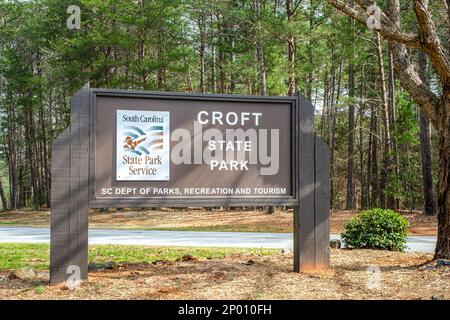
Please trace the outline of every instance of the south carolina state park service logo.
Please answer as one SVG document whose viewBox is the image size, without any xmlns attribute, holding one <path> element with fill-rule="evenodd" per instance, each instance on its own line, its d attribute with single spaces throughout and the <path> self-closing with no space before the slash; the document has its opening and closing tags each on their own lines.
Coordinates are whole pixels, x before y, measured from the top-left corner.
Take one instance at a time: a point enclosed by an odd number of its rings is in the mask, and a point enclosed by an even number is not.
<svg viewBox="0 0 450 320">
<path fill-rule="evenodd" d="M 117 137 L 116 178 L 118 181 L 129 180 L 153 180 L 158 181 L 165 180 L 169 180 L 169 171 L 170 165 L 169 150 L 170 136 L 169 138 L 170 113 L 165 111 L 117 110 Z"/>
</svg>

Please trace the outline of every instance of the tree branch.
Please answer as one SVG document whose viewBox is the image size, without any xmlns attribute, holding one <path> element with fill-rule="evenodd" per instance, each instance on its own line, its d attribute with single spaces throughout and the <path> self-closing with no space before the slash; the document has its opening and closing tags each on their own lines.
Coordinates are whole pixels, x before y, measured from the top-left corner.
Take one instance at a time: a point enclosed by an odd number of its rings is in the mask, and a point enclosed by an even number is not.
<svg viewBox="0 0 450 320">
<path fill-rule="evenodd" d="M 409 53 L 406 47 L 415 48 L 421 48 L 429 55 L 426 47 L 419 37 L 415 35 L 402 33 L 400 30 L 400 9 L 398 0 L 390 0 L 390 8 L 389 17 L 382 13 L 381 16 L 381 29 L 377 31 L 385 38 L 391 41 L 393 56 L 395 61 L 394 65 L 396 74 L 400 81 L 403 88 L 411 95 L 414 100 L 421 108 L 435 127 L 438 127 L 438 116 L 439 97 L 431 91 L 421 79 L 415 69 Z M 367 16 L 351 8 L 340 0 L 326 0 L 333 6 L 361 23 L 366 24 Z M 357 0 L 358 4 L 364 9 L 370 5 L 372 1 L 364 0 Z"/>
<path fill-rule="evenodd" d="M 394 68 L 403 88 L 411 95 L 414 100 L 421 108 L 436 128 L 437 126 L 437 107 L 439 103 L 439 97 L 434 94 L 420 78 L 414 67 L 407 49 L 406 49 L 405 45 L 394 42 L 392 44 L 393 56 L 395 61 Z"/>
<path fill-rule="evenodd" d="M 300 5 L 302 1 L 303 0 L 299 0 L 295 5 L 294 9 L 292 11 L 292 15 L 296 15 L 295 14 Z"/>
<path fill-rule="evenodd" d="M 371 0 L 373 1 L 367 0 L 356 0 L 356 1 L 360 7 L 364 9 L 364 10 L 368 10 L 366 9 L 371 5 L 375 3 L 375 1 Z"/>
<path fill-rule="evenodd" d="M 450 86 L 450 66 L 448 58 L 437 34 L 434 23 L 432 19 L 431 14 L 428 9 L 428 0 L 414 0 L 414 11 L 418 22 L 423 50 L 427 53 L 435 68 L 443 84 Z"/>
<path fill-rule="evenodd" d="M 411 33 L 405 33 L 401 32 L 395 24 L 387 17 L 385 13 L 381 12 L 381 27 L 378 31 L 384 38 L 404 44 L 411 48 L 420 48 L 422 47 L 419 36 L 415 34 Z M 366 25 L 368 16 L 365 12 L 364 14 L 352 8 L 342 1 L 340 0 L 328 0 L 326 1 L 337 9 L 343 12 L 356 20 L 362 24 Z M 364 9 L 371 2 L 367 1 L 357 1 L 360 6 Z"/>
</svg>

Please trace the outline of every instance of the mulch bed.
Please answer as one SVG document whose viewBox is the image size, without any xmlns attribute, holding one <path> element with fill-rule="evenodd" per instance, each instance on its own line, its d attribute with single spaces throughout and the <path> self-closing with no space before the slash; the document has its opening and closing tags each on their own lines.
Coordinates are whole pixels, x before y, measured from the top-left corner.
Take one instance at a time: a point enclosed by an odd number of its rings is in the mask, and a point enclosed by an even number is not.
<svg viewBox="0 0 450 320">
<path fill-rule="evenodd" d="M 331 255 L 331 269 L 301 274 L 292 272 L 292 253 L 283 251 L 270 256 L 261 256 L 249 254 L 231 254 L 222 259 L 180 259 L 174 262 L 160 261 L 150 264 L 120 264 L 111 269 L 97 269 L 89 272 L 89 282 L 82 284 L 77 290 L 70 290 L 64 285 L 52 287 L 48 286 L 48 275 L 40 273 L 40 278 L 32 280 L 8 279 L 4 277 L 0 280 L 0 299 L 7 299 L 428 299 L 450 299 L 450 266 L 438 266 L 432 261 L 430 254 L 392 252 L 371 250 L 343 250 L 333 249 Z M 380 274 L 374 274 L 373 270 L 379 270 Z"/>
</svg>

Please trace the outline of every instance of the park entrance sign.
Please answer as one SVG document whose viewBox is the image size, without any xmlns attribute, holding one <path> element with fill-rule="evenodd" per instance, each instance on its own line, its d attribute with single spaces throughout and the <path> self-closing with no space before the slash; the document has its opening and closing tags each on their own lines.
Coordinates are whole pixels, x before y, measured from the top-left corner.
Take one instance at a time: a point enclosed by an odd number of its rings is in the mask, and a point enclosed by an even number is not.
<svg viewBox="0 0 450 320">
<path fill-rule="evenodd" d="M 271 204 L 276 203 L 293 205 L 297 204 L 295 165 L 295 121 L 296 104 L 294 99 L 277 98 L 265 99 L 233 97 L 202 96 L 93 91 L 92 144 L 90 173 L 92 182 L 90 204 L 99 207 L 111 205 L 115 207 L 142 206 L 185 206 L 189 205 L 222 206 L 241 204 Z"/>
<path fill-rule="evenodd" d="M 88 208 L 220 206 L 294 206 L 294 270 L 299 271 L 327 267 L 329 263 L 329 150 L 322 140 L 313 133 L 313 107 L 300 95 L 289 97 L 269 97 L 222 95 L 210 95 L 95 89 L 86 85 L 72 98 L 71 125 L 56 138 L 52 150 L 51 243 L 51 283 L 56 284 L 65 281 L 77 273 L 82 280 L 87 279 L 88 252 Z"/>
</svg>

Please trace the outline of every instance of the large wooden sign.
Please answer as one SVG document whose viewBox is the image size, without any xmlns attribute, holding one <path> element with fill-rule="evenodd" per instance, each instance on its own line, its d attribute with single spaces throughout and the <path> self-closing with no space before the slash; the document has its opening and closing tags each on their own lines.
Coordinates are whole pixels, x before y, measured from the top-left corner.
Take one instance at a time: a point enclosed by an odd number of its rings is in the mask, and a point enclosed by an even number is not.
<svg viewBox="0 0 450 320">
<path fill-rule="evenodd" d="M 112 207 L 211 206 L 268 206 L 283 205 L 294 206 L 294 270 L 298 271 L 329 266 L 329 149 L 313 131 L 313 108 L 301 95 L 290 97 L 268 97 L 221 95 L 209 95 L 94 89 L 86 86 L 72 98 L 71 125 L 53 142 L 52 157 L 51 273 L 51 284 L 67 280 L 74 268 L 79 270 L 81 279 L 87 279 L 88 209 Z"/>
<path fill-rule="evenodd" d="M 221 96 L 103 91 L 92 92 L 93 116 L 91 120 L 92 140 L 90 171 L 91 187 L 90 200 L 91 206 L 153 206 L 162 205 L 179 206 L 198 205 L 213 206 L 244 204 L 272 205 L 277 204 L 294 205 L 298 203 L 296 188 L 298 175 L 294 173 L 298 167 L 296 155 L 297 119 L 298 106 L 296 97 L 270 98 L 258 97 Z"/>
</svg>

